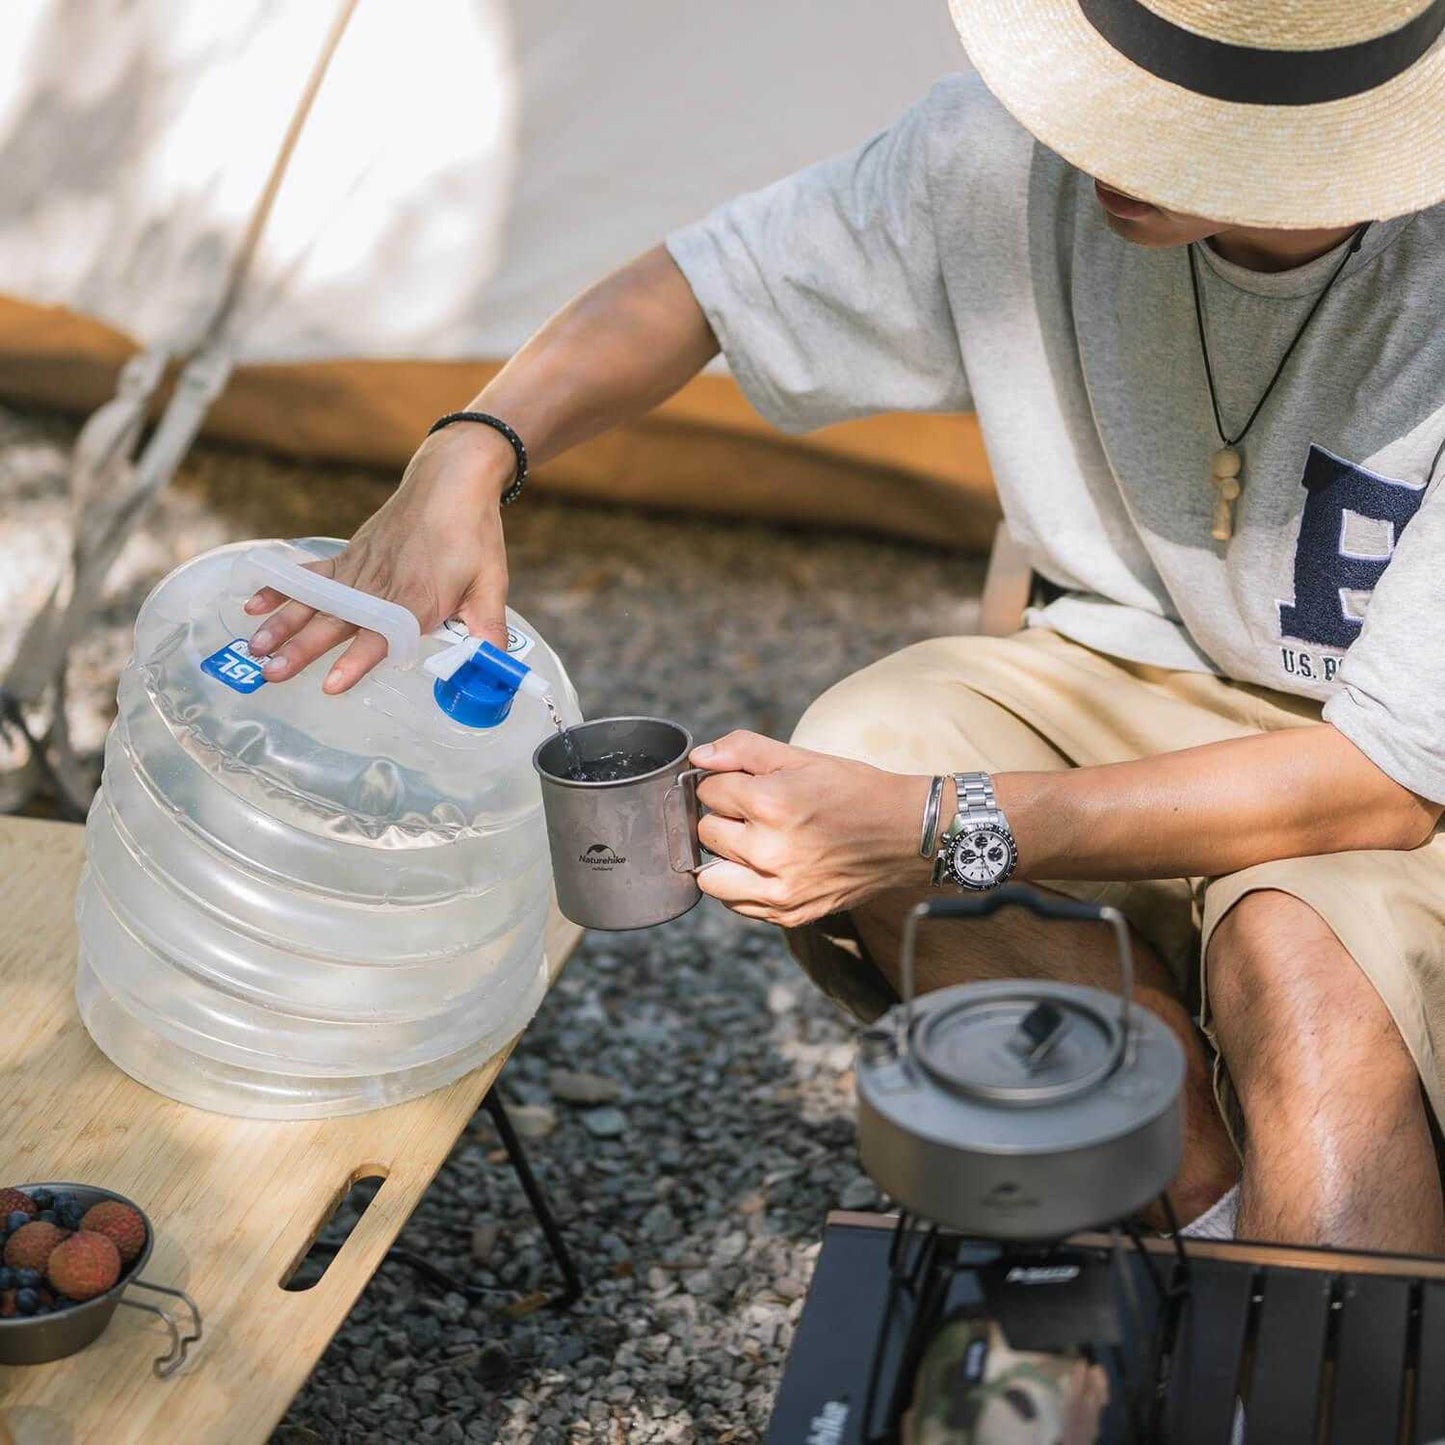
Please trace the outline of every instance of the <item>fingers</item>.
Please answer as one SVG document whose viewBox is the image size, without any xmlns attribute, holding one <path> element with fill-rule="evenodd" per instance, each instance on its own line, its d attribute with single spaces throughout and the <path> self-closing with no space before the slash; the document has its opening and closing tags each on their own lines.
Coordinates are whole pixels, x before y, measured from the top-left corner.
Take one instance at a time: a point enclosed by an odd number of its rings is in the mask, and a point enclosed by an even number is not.
<svg viewBox="0 0 1445 1445">
<path fill-rule="evenodd" d="M 386 656 L 388 649 L 387 641 L 374 631 L 359 631 L 351 643 L 331 667 L 323 681 L 323 691 L 331 695 L 343 693 L 351 688 Z"/>
<path fill-rule="evenodd" d="M 835 910 L 828 900 L 811 900 L 795 898 L 780 879 L 759 873 L 742 863 L 720 858 L 699 870 L 696 876 L 699 888 L 741 916 L 787 928 L 799 927 Z"/>
<path fill-rule="evenodd" d="M 742 911 L 739 905 L 752 906 L 766 910 L 775 907 L 781 900 L 780 886 L 777 880 L 760 875 L 745 865 L 726 858 L 721 858 L 698 871 L 697 878 L 701 890 L 738 911 Z"/>
<path fill-rule="evenodd" d="M 316 615 L 315 609 L 295 601 L 288 601 L 251 636 L 248 646 L 254 655 L 263 656 L 276 651 L 306 626 Z"/>
<path fill-rule="evenodd" d="M 465 601 L 458 613 L 465 625 L 469 634 L 488 642 L 503 652 L 507 650 L 506 596 L 508 579 L 504 571 L 500 577 L 489 573 L 483 587 L 478 587 L 478 595 Z"/>
<path fill-rule="evenodd" d="M 747 820 L 755 817 L 757 797 L 760 790 L 756 781 L 748 773 L 729 773 L 713 774 L 703 779 L 698 786 L 698 801 L 712 812 L 730 818 Z"/>
<path fill-rule="evenodd" d="M 347 691 L 387 655 L 387 643 L 378 633 L 365 631 L 296 601 L 289 601 L 275 589 L 267 587 L 257 592 L 243 605 L 246 612 L 257 614 L 279 608 L 253 635 L 249 643 L 251 651 L 261 657 L 269 654 L 262 670 L 268 681 L 279 682 L 294 676 L 311 663 L 349 638 L 355 639 L 333 665 L 322 684 L 324 692 L 334 695 Z M 337 570 L 335 558 L 326 558 L 306 565 L 322 575 L 335 576 Z"/>
<path fill-rule="evenodd" d="M 296 674 L 316 659 L 356 633 L 357 627 L 325 614 L 315 613 L 307 623 L 263 664 L 263 672 L 268 681 L 281 681 Z"/>
<path fill-rule="evenodd" d="M 273 611 L 286 601 L 284 595 L 272 588 L 264 587 L 247 600 L 243 610 L 250 615 L 260 615 Z"/>
<path fill-rule="evenodd" d="M 275 612 L 250 638 L 248 645 L 253 654 L 261 656 L 274 652 L 304 628 L 316 615 L 315 609 L 298 602 L 288 600 L 276 589 L 266 587 L 254 594 L 243 607 L 248 614 L 259 614 L 269 611 Z M 307 564 L 307 568 L 329 577 L 335 574 L 334 558 L 326 558 Z"/>
<path fill-rule="evenodd" d="M 746 823 L 714 813 L 709 813 L 699 820 L 698 837 L 703 847 L 719 858 L 737 863 L 747 864 L 748 827 Z"/>
<path fill-rule="evenodd" d="M 755 775 L 766 775 L 786 767 L 798 765 L 806 755 L 802 751 L 782 742 L 749 731 L 736 731 L 713 743 L 702 744 L 693 750 L 691 758 L 695 764 L 713 771 L 738 771 Z"/>
<path fill-rule="evenodd" d="M 506 603 L 509 587 L 509 577 L 504 536 L 499 512 L 494 509 L 484 518 L 480 554 L 472 560 L 473 569 L 457 612 L 472 636 L 480 638 L 505 652 L 507 648 L 508 632 L 506 617 Z"/>
</svg>

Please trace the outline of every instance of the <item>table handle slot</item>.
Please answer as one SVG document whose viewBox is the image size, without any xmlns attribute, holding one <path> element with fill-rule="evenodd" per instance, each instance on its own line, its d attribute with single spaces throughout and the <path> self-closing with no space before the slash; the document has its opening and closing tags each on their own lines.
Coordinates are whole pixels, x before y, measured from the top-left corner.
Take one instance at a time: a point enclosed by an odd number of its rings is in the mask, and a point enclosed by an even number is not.
<svg viewBox="0 0 1445 1445">
<path fill-rule="evenodd" d="M 313 1289 L 323 1279 L 333 1260 L 359 1226 L 387 1177 L 386 1167 L 378 1164 L 365 1164 L 352 1171 L 345 1185 L 333 1195 L 309 1236 L 306 1243 L 280 1281 L 280 1288 L 290 1293 L 298 1293 Z M 338 1235 L 322 1238 L 348 1206 L 355 1208 L 355 1215 Z"/>
</svg>

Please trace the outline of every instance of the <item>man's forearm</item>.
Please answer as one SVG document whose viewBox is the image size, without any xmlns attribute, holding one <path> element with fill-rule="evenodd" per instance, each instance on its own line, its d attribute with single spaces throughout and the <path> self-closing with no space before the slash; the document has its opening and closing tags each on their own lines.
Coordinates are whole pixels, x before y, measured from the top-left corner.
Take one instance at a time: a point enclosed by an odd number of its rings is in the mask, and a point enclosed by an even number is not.
<svg viewBox="0 0 1445 1445">
<path fill-rule="evenodd" d="M 620 269 L 569 303 L 530 339 L 474 401 L 471 407 L 504 417 L 527 442 L 530 460 L 540 463 L 623 422 L 640 416 L 674 393 L 716 355 L 719 346 L 684 276 L 663 247 L 657 247 Z"/>
<path fill-rule="evenodd" d="M 1236 739 L 1129 762 L 1048 773 L 1003 773 L 995 779 L 999 800 L 1019 843 L 1021 874 L 1034 879 L 1071 878 L 1121 879 L 1221 875 L 1277 858 L 1366 849 L 1407 849 L 1425 842 L 1442 810 L 1395 783 L 1335 728 L 1322 724 Z"/>
</svg>

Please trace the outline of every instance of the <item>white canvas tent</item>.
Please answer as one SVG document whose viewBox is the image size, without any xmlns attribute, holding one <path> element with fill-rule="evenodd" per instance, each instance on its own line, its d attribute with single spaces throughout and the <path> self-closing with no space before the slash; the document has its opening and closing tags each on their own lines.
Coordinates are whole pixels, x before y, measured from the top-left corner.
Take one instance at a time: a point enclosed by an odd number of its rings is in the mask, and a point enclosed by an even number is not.
<svg viewBox="0 0 1445 1445">
<path fill-rule="evenodd" d="M 728 0 L 631 0 L 622 6 L 560 0 L 359 0 L 301 133 L 236 314 L 229 345 L 240 371 L 213 412 L 218 432 L 302 452 L 401 461 L 432 414 L 459 401 L 549 313 L 584 285 L 722 199 L 863 139 L 964 59 L 941 0 Z M 86 410 L 110 392 L 118 363 L 136 344 L 183 351 L 206 322 L 336 10 L 321 0 L 235 0 L 221 7 L 184 0 L 9 0 L 0 84 L 0 393 Z M 806 453 L 963 485 L 972 516 L 982 470 L 966 429 L 925 419 L 904 428 L 866 423 L 801 444 Z M 760 507 L 779 487 L 706 488 L 695 456 L 669 481 L 676 451 L 659 445 L 667 425 L 623 467 L 616 443 L 561 467 L 558 480 L 604 489 L 619 471 L 630 493 L 677 501 L 710 490 L 714 506 Z M 670 417 L 736 437 L 763 433 L 725 381 L 710 378 L 675 403 Z M 823 478 L 796 457 L 795 513 L 816 515 Z M 902 503 L 899 526 L 933 531 L 934 488 Z M 851 496 L 833 494 L 842 519 L 850 521 Z M 747 472 L 748 450 L 729 454 Z"/>
<path fill-rule="evenodd" d="M 0 396 L 99 412 L 82 434 L 71 472 L 78 527 L 72 573 L 28 636 L 6 682 L 21 702 L 35 702 L 52 683 L 78 621 L 99 597 L 109 561 L 203 423 L 212 433 L 300 453 L 401 464 L 435 414 L 464 402 L 533 328 L 578 289 L 717 202 L 861 140 L 964 60 L 942 0 L 633 0 L 618 6 L 567 0 L 232 0 L 224 6 L 173 0 L 9 0 L 0 69 Z M 985 543 L 992 527 L 992 500 L 976 433 L 969 418 L 872 418 L 791 442 L 767 433 L 723 373 L 702 377 L 647 423 L 580 449 L 548 470 L 542 483 L 610 497 L 896 529 Z M 138 456 L 142 420 L 157 413 L 168 387 L 178 400 Z"/>
<path fill-rule="evenodd" d="M 863 138 L 963 59 L 941 0 L 862 0 L 826 5 L 800 0 L 635 0 L 615 6 L 572 0 L 359 0 L 307 122 L 270 221 L 238 337 L 238 360 L 276 362 L 382 355 L 435 359 L 504 355 L 580 286 L 710 205 Z M 227 252 L 235 247 L 336 9 L 315 0 L 234 0 L 223 6 L 164 0 L 118 5 L 109 0 L 10 0 L 0 82 L 0 268 L 8 292 L 96 316 L 144 343 L 168 338 L 208 308 Z"/>
</svg>

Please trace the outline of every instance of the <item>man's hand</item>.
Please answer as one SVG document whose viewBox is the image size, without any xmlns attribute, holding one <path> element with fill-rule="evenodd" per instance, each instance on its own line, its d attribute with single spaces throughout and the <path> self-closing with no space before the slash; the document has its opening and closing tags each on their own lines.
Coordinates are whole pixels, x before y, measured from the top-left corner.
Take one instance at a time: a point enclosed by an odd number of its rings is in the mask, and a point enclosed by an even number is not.
<svg viewBox="0 0 1445 1445">
<path fill-rule="evenodd" d="M 888 773 L 858 762 L 803 750 L 748 732 L 736 732 L 692 751 L 692 762 L 713 774 L 700 784 L 698 798 L 711 811 L 700 820 L 699 839 L 718 858 L 698 873 L 701 888 L 743 915 L 791 928 L 854 905 L 888 887 L 927 884 L 931 863 L 918 856 L 919 831 L 930 779 Z"/>
<path fill-rule="evenodd" d="M 481 424 L 458 423 L 427 438 L 414 456 L 396 492 L 336 557 L 311 564 L 312 569 L 363 591 L 401 604 L 415 614 L 424 634 L 452 616 L 460 616 L 470 632 L 505 650 L 508 575 L 499 499 L 514 474 L 515 460 L 510 444 L 494 430 Z M 273 613 L 249 641 L 254 654 L 272 654 L 263 669 L 268 680 L 281 682 L 348 638 L 355 638 L 327 673 L 322 688 L 332 695 L 346 691 L 386 655 L 386 640 L 296 602 L 268 588 L 251 597 L 244 609 L 253 615 Z"/>
<path fill-rule="evenodd" d="M 660 245 L 599 283 L 555 315 L 465 408 L 505 418 L 525 440 L 533 467 L 619 423 L 641 416 L 689 381 L 718 351 L 718 343 L 685 277 Z M 456 423 L 427 438 L 413 458 L 396 493 L 336 558 L 312 564 L 315 571 L 408 608 L 427 632 L 452 616 L 460 616 L 471 633 L 504 648 L 508 577 L 499 509 L 501 496 L 516 474 L 510 443 L 485 424 Z M 253 652 L 275 654 L 263 669 L 269 681 L 287 679 L 358 630 L 265 589 L 245 605 L 251 615 L 275 612 L 250 640 Z M 327 693 L 345 692 L 384 657 L 387 645 L 377 634 L 362 631 L 333 666 L 322 685 Z"/>
</svg>

